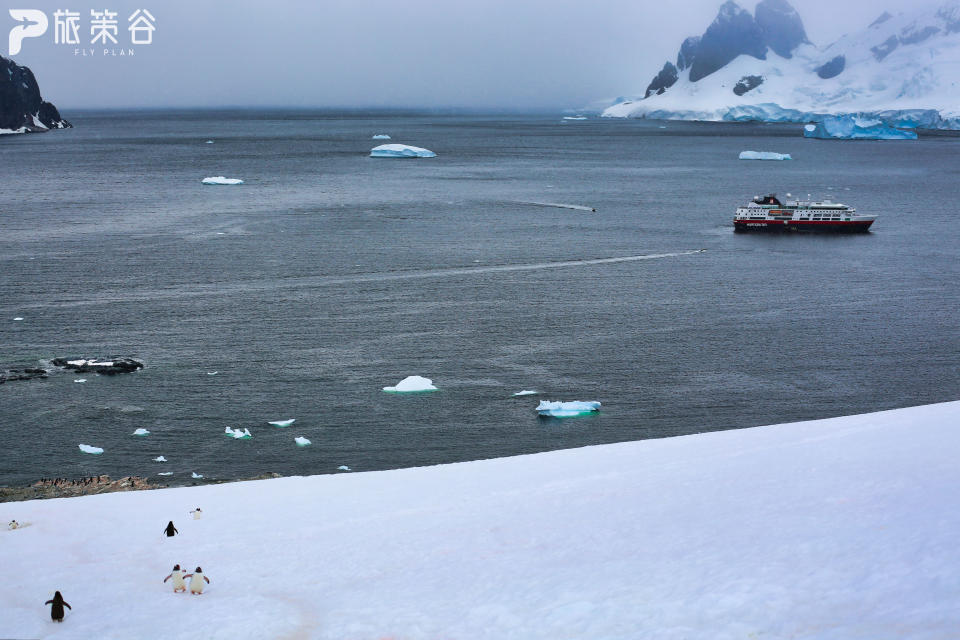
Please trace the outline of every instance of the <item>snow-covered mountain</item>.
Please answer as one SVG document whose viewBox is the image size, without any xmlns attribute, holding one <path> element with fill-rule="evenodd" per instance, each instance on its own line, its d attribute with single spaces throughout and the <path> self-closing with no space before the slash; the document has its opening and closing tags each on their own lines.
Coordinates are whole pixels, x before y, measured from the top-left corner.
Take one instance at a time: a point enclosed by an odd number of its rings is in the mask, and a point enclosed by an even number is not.
<svg viewBox="0 0 960 640">
<path fill-rule="evenodd" d="M 733 0 L 723 3 L 715 20 L 701 36 L 688 38 L 682 43 L 675 62 L 667 62 L 649 84 L 642 98 L 621 101 L 605 110 L 603 116 L 703 120 L 810 121 L 828 114 L 863 114 L 879 118 L 892 125 L 960 129 L 960 0 L 951 0 L 939 5 L 894 16 L 886 12 L 866 27 L 822 48 L 809 43 L 801 18 L 787 0 L 761 0 L 752 15 Z"/>
<path fill-rule="evenodd" d="M 12 60 L 0 56 L 0 133 L 19 133 L 45 131 L 54 128 L 68 128 L 72 126 L 69 122 L 62 118 L 54 105 L 42 99 L 37 81 L 29 68 L 19 65 Z"/>
</svg>

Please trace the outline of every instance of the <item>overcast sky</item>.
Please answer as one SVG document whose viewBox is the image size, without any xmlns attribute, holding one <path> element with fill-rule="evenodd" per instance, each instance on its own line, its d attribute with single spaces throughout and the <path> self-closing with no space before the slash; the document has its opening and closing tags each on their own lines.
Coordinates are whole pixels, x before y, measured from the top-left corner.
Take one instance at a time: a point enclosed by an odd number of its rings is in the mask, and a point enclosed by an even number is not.
<svg viewBox="0 0 960 640">
<path fill-rule="evenodd" d="M 15 60 L 34 69 L 44 97 L 61 108 L 197 106 L 442 107 L 553 110 L 575 108 L 603 98 L 640 93 L 665 60 L 673 60 L 683 37 L 702 34 L 723 0 L 459 0 L 234 0 L 229 3 L 189 0 L 27 0 L 17 5 L 45 11 L 51 22 L 44 36 L 25 40 Z M 886 9 L 896 12 L 913 5 L 909 0 L 793 0 L 813 43 L 824 46 L 845 33 L 864 28 Z M 138 7 L 154 15 L 156 27 L 151 44 L 133 45 L 134 57 L 103 56 L 103 44 L 90 45 L 91 10 L 117 11 L 119 27 L 117 50 L 131 48 L 127 19 Z M 80 45 L 55 44 L 53 12 L 62 8 L 80 12 Z M 3 33 L 18 24 L 3 11 Z M 95 56 L 75 56 L 77 49 L 94 49 Z M 752 12 L 755 1 L 740 2 Z"/>
</svg>

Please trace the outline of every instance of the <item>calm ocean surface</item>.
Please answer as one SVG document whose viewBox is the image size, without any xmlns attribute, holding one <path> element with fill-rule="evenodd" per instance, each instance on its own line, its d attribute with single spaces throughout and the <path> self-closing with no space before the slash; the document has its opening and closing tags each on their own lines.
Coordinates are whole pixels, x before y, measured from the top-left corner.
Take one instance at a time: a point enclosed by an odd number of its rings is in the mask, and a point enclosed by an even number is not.
<svg viewBox="0 0 960 640">
<path fill-rule="evenodd" d="M 53 357 L 127 355 L 146 362 L 142 372 L 111 377 L 56 372 L 49 379 L 0 384 L 0 485 L 26 484 L 42 477 L 173 473 L 170 484 L 189 483 L 191 471 L 212 479 L 235 479 L 270 472 L 293 475 L 408 467 L 851 414 L 960 398 L 960 152 L 960 137 L 929 137 L 916 142 L 833 142 L 802 139 L 799 125 L 664 123 L 531 117 L 206 111 L 67 114 L 76 129 L 0 139 L 0 368 L 37 366 Z M 879 216 L 870 234 L 834 237 L 733 234 L 734 207 L 767 191 L 833 198 Z M 537 419 L 538 399 L 602 401 L 601 415 L 564 421 Z M 375 132 L 438 152 L 435 159 L 391 160 L 367 158 Z M 411 374 L 430 376 L 441 391 L 401 397 L 379 390 Z M 791 162 L 737 161 L 744 149 L 792 153 Z M 677 253 L 648 260 L 548 267 L 552 262 Z M 201 178 L 220 175 L 245 179 L 239 187 L 203 187 Z M 596 213 L 528 205 L 525 200 L 596 206 Z M 249 442 L 223 437 L 227 426 L 251 429 Z M 80 453 L 80 442 L 105 448 L 100 457 Z M 520 389 L 537 389 L 539 397 L 511 398 Z M 312 439 L 311 447 L 295 447 L 295 435 Z M 286 430 L 266 423 L 296 417 Z M 152 431 L 145 439 L 130 436 L 138 426 Z"/>
</svg>

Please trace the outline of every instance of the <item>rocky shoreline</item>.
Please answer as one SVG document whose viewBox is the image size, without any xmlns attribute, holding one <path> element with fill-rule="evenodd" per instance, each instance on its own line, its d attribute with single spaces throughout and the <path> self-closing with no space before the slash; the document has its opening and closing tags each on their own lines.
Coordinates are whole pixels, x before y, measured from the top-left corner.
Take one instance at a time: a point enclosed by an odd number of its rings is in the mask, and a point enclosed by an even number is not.
<svg viewBox="0 0 960 640">
<path fill-rule="evenodd" d="M 155 482 L 140 476 L 128 476 L 113 480 L 107 474 L 78 479 L 58 478 L 43 478 L 30 485 L 19 487 L 0 487 L 0 503 L 44 499 L 77 497 L 82 496 L 125 491 L 134 491 L 170 488 L 169 484 Z M 233 480 L 214 480 L 192 483 L 193 485 L 210 484 L 279 478 L 281 474 L 270 472 L 253 477 Z"/>
</svg>

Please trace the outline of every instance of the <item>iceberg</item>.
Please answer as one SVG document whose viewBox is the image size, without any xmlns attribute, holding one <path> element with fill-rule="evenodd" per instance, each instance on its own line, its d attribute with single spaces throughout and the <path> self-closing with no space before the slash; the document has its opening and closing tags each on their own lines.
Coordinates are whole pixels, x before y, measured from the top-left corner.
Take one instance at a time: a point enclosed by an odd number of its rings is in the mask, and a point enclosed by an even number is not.
<svg viewBox="0 0 960 640">
<path fill-rule="evenodd" d="M 162 455 L 159 456 L 153 459 L 153 461 L 158 462 L 167 462 L 167 459 Z"/>
<path fill-rule="evenodd" d="M 388 140 L 392 137 L 386 134 L 376 134 L 372 136 L 372 139 L 379 139 Z"/>
<path fill-rule="evenodd" d="M 351 469 L 350 467 L 345 465 L 342 465 L 338 467 L 338 470 L 345 471 L 351 471 Z"/>
<path fill-rule="evenodd" d="M 214 141 L 212 140 L 208 140 L 207 139 L 206 144 L 214 144 Z"/>
<path fill-rule="evenodd" d="M 156 475 L 163 476 L 168 476 L 173 475 L 173 472 L 160 472 Z"/>
<path fill-rule="evenodd" d="M 775 152 L 759 151 L 751 151 L 742 151 L 739 155 L 739 160 L 792 160 L 791 154 L 783 154 Z"/>
<path fill-rule="evenodd" d="M 438 389 L 432 384 L 432 380 L 421 376 L 413 375 L 405 378 L 395 386 L 383 387 L 383 391 L 391 393 L 401 393 L 420 392 L 433 391 Z"/>
<path fill-rule="evenodd" d="M 79 448 L 82 452 L 90 454 L 98 455 L 103 453 L 105 449 L 97 447 L 84 444 L 78 444 Z"/>
<path fill-rule="evenodd" d="M 74 379 L 74 382 L 77 383 L 84 383 L 88 380 L 80 378 L 82 379 Z"/>
<path fill-rule="evenodd" d="M 537 395 L 537 391 L 533 390 L 522 390 L 520 391 L 512 394 L 513 397 L 533 395 Z"/>
<path fill-rule="evenodd" d="M 216 375 L 220 372 L 218 371 L 214 371 L 212 372 L 207 372 L 207 375 L 211 376 Z"/>
<path fill-rule="evenodd" d="M 297 445 L 297 446 L 301 447 L 308 446 L 312 444 L 310 440 L 304 437 L 297 437 L 294 439 Z"/>
<path fill-rule="evenodd" d="M 402 158 L 415 157 L 423 157 L 425 158 L 436 157 L 435 153 L 427 149 L 403 144 L 385 144 L 376 147 L 371 150 L 370 157 Z"/>
<path fill-rule="evenodd" d="M 204 477 L 202 474 L 197 474 L 196 472 L 192 472 L 191 475 L 192 478 L 196 479 L 200 479 Z"/>
<path fill-rule="evenodd" d="M 917 135 L 915 131 L 896 128 L 885 123 L 879 119 L 870 119 L 852 115 L 827 116 L 817 123 L 804 125 L 803 137 L 822 139 L 835 139 L 892 140 L 917 140 Z"/>
<path fill-rule="evenodd" d="M 206 177 L 201 182 L 206 185 L 236 185 L 245 183 L 242 179 L 231 178 L 227 178 L 223 176 L 217 176 L 213 177 Z"/>
<path fill-rule="evenodd" d="M 578 121 L 585 120 L 589 119 L 585 116 L 565 116 L 564 115 L 563 120 L 574 121 Z"/>
<path fill-rule="evenodd" d="M 572 417 L 588 415 L 599 411 L 601 403 L 593 401 L 572 401 L 568 402 L 556 401 L 541 401 L 536 410 L 541 417 Z"/>
<path fill-rule="evenodd" d="M 269 422 L 267 423 L 276 427 L 287 427 L 291 425 L 295 422 L 295 419 L 289 419 Z"/>
<path fill-rule="evenodd" d="M 244 430 L 237 429 L 233 429 L 229 427 L 225 427 L 225 436 L 230 437 L 236 439 L 251 439 L 252 435 L 249 430 L 245 428 Z"/>
<path fill-rule="evenodd" d="M 25 319 L 22 317 L 14 317 L 13 320 L 16 321 L 21 321 Z"/>
<path fill-rule="evenodd" d="M 150 433 L 151 432 L 144 428 L 137 428 L 132 434 L 132 435 L 137 436 L 146 436 L 150 434 Z"/>
</svg>

